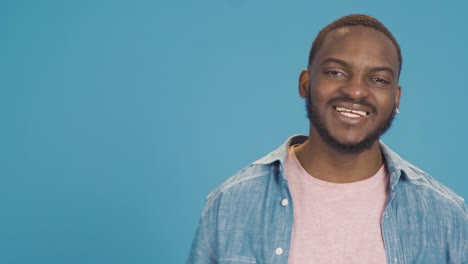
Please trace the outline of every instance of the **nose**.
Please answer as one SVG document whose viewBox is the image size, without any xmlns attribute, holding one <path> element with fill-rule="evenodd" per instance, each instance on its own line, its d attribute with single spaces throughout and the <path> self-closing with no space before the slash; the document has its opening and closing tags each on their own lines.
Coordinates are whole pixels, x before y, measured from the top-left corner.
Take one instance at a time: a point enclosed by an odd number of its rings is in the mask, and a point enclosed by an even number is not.
<svg viewBox="0 0 468 264">
<path fill-rule="evenodd" d="M 357 76 L 354 77 L 349 79 L 348 80 L 343 86 L 342 85 L 341 91 L 346 94 L 349 98 L 356 99 L 356 100 L 368 97 L 370 92 L 368 87 L 365 81 Z"/>
</svg>

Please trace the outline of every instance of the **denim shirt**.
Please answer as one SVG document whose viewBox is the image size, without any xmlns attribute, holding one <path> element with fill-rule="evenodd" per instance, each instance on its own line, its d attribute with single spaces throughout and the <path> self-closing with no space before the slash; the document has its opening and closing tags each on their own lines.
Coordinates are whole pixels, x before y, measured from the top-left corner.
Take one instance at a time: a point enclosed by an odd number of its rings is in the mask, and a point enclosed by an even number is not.
<svg viewBox="0 0 468 264">
<path fill-rule="evenodd" d="M 253 263 L 284 264 L 288 263 L 293 222 L 293 203 L 287 180 L 284 175 L 283 163 L 290 145 L 303 143 L 308 137 L 299 135 L 290 138 L 276 150 L 245 168 L 230 178 L 208 196 L 187 263 L 207 264 L 212 263 Z M 389 173 L 389 193 L 381 224 L 387 263 L 468 263 L 468 212 L 463 199 L 420 169 L 404 160 L 380 141 L 381 147 Z"/>
</svg>

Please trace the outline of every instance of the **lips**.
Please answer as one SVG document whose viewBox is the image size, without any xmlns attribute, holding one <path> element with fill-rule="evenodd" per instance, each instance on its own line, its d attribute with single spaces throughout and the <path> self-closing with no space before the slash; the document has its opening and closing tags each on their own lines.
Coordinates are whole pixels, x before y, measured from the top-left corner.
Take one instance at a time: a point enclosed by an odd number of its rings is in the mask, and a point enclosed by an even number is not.
<svg viewBox="0 0 468 264">
<path fill-rule="evenodd" d="M 342 115 L 352 118 L 356 118 L 365 117 L 369 115 L 369 112 L 363 111 L 364 110 L 351 109 L 343 107 L 337 107 L 339 106 L 333 108 Z"/>
</svg>

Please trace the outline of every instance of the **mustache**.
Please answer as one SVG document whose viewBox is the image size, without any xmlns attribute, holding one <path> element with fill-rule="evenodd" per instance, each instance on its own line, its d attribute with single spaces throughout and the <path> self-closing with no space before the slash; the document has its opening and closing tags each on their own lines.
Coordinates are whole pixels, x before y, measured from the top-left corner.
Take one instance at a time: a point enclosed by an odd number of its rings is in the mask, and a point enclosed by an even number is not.
<svg viewBox="0 0 468 264">
<path fill-rule="evenodd" d="M 361 99 L 353 99 L 349 97 L 345 96 L 340 96 L 342 97 L 335 97 L 329 100 L 328 103 L 329 105 L 340 102 L 344 103 L 348 103 L 357 104 L 370 108 L 373 112 L 377 112 L 377 110 L 376 106 L 370 103 L 365 100 Z"/>
</svg>

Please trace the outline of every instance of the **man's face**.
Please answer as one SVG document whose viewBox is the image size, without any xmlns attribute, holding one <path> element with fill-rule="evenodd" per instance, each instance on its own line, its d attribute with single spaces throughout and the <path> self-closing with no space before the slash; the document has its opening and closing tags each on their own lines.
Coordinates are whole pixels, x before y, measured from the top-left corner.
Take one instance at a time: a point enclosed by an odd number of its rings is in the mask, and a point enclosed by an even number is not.
<svg viewBox="0 0 468 264">
<path fill-rule="evenodd" d="M 352 153 L 359 153 L 371 147 L 376 141 L 390 126 L 399 103 L 400 89 L 398 82 L 399 63 L 396 49 L 390 39 L 380 32 L 372 28 L 361 26 L 351 26 L 336 29 L 328 33 L 309 68 L 301 74 L 300 85 L 300 93 L 302 97 L 306 98 L 308 115 L 311 123 L 311 133 L 317 133 L 329 146 L 341 151 Z"/>
</svg>

